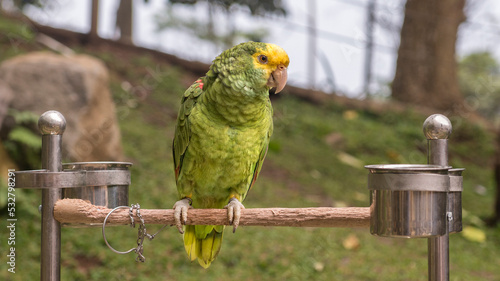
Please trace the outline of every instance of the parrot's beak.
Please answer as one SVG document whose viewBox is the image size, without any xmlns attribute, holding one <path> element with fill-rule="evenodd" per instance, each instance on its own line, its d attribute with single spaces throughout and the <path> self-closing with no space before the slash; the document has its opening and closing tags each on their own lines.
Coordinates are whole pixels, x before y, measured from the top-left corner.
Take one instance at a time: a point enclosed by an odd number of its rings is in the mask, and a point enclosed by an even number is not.
<svg viewBox="0 0 500 281">
<path fill-rule="evenodd" d="M 287 69 L 283 64 L 279 64 L 276 70 L 272 72 L 267 82 L 267 86 L 271 87 L 275 87 L 276 89 L 275 93 L 279 93 L 285 86 L 287 81 Z"/>
</svg>

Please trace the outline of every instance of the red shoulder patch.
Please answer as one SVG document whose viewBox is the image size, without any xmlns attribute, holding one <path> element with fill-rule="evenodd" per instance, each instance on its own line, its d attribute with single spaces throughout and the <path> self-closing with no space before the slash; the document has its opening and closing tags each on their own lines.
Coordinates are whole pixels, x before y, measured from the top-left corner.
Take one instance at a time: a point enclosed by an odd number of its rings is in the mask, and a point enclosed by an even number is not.
<svg viewBox="0 0 500 281">
<path fill-rule="evenodd" d="M 203 84 L 201 79 L 199 79 L 194 82 L 198 84 L 198 88 L 203 89 L 204 83 Z"/>
</svg>

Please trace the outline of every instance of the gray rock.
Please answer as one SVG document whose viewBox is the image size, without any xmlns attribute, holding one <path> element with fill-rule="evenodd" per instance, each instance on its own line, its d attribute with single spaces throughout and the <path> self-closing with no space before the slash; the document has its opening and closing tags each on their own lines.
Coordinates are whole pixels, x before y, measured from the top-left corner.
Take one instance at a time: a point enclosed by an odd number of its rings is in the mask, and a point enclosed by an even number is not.
<svg viewBox="0 0 500 281">
<path fill-rule="evenodd" d="M 63 136 L 63 156 L 74 161 L 119 161 L 123 159 L 120 133 L 113 100 L 109 88 L 109 72 L 103 63 L 97 59 L 86 55 L 63 56 L 47 52 L 35 52 L 29 54 L 18 56 L 3 62 L 0 66 L 0 126 L 5 114 L 5 106 L 21 111 L 31 111 L 39 115 L 48 110 L 57 110 L 65 116 L 67 123 L 66 130 Z"/>
</svg>

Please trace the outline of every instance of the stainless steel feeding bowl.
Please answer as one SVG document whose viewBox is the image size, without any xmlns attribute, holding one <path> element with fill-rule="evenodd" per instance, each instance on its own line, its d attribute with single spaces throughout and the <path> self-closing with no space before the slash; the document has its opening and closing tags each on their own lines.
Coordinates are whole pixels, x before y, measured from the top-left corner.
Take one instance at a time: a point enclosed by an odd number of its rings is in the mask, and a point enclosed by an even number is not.
<svg viewBox="0 0 500 281">
<path fill-rule="evenodd" d="M 92 180 L 90 179 L 87 184 L 87 186 L 72 188 L 62 188 L 62 198 L 70 198 L 86 200 L 90 201 L 93 205 L 102 206 L 109 208 L 114 208 L 120 206 L 128 206 L 128 185 L 115 184 L 103 185 L 92 185 Z M 62 165 L 64 172 L 75 171 L 101 171 L 109 176 L 111 173 L 106 171 L 116 171 L 115 176 L 121 178 L 126 177 L 130 178 L 130 174 L 129 167 L 133 164 L 126 162 L 79 162 L 77 163 L 67 163 Z M 123 182 L 121 179 L 114 182 Z M 96 173 L 96 177 L 100 176 Z"/>
<path fill-rule="evenodd" d="M 440 236 L 446 234 L 447 192 L 450 186 L 450 178 L 448 174 L 449 166 L 427 165 L 394 164 L 390 165 L 374 165 L 364 166 L 369 170 L 368 181 L 368 187 L 371 191 L 370 202 L 371 219 L 370 228 L 371 234 L 386 237 L 399 237 L 410 238 Z"/>
</svg>

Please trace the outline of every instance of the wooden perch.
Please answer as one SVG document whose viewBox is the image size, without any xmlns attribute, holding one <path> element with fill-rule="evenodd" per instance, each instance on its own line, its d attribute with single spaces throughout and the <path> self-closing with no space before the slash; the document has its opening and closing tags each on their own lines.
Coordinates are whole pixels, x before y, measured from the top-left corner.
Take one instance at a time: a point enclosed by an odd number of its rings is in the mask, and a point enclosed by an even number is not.
<svg viewBox="0 0 500 281">
<path fill-rule="evenodd" d="M 370 221 L 370 212 L 369 207 L 353 207 L 341 208 L 319 207 L 317 208 L 253 208 L 243 209 L 241 213 L 240 226 L 277 226 L 300 227 L 345 227 L 354 228 L 369 227 Z M 111 210 L 105 207 L 92 205 L 90 202 L 78 199 L 63 199 L 55 203 L 54 210 L 54 216 L 60 223 L 75 224 L 102 224 L 105 218 Z M 227 211 L 224 209 L 189 209 L 188 214 L 187 225 L 229 225 L 227 217 Z M 173 209 L 141 209 L 140 212 L 146 224 L 159 224 L 174 225 Z M 117 210 L 110 215 L 107 221 L 108 225 L 123 225 L 130 224 L 130 219 L 128 213 L 128 209 L 123 208 Z"/>
</svg>

